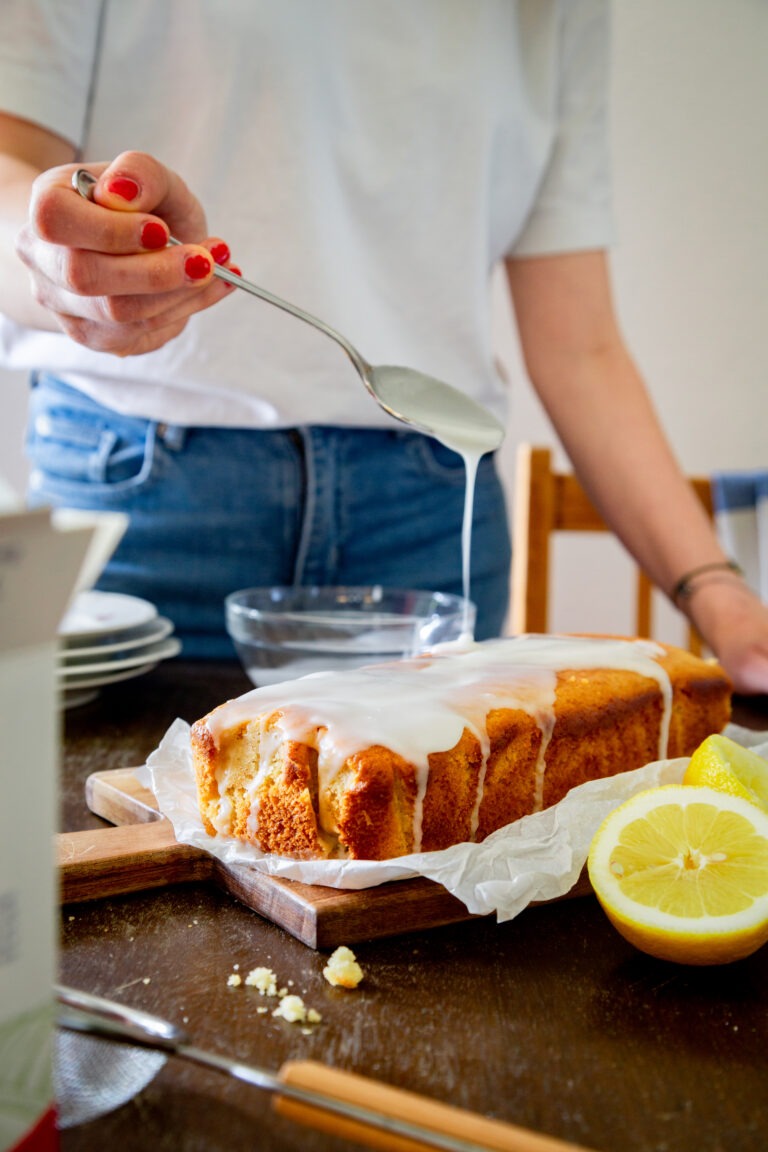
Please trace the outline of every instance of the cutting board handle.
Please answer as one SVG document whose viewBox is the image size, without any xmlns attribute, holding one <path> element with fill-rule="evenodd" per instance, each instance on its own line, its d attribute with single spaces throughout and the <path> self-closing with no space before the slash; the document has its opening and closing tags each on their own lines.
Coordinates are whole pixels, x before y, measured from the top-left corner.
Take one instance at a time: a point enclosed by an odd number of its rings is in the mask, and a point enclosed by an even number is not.
<svg viewBox="0 0 768 1152">
<path fill-rule="evenodd" d="M 55 839 L 62 903 L 84 901 L 175 884 L 210 879 L 214 866 L 214 859 L 200 849 L 177 843 L 169 820 L 160 819 L 147 823 L 59 834 Z"/>
</svg>

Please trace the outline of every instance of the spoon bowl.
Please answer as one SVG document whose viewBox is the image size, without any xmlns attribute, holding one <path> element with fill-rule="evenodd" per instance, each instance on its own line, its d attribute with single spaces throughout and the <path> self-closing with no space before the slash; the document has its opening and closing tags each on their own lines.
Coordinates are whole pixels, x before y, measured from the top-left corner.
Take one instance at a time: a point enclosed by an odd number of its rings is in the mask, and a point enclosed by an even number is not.
<svg viewBox="0 0 768 1152">
<path fill-rule="evenodd" d="M 397 419 L 433 436 L 450 447 L 461 446 L 462 450 L 480 454 L 495 450 L 502 442 L 504 429 L 492 414 L 458 389 L 436 378 L 410 368 L 398 366 L 369 366 L 364 383 L 382 408 Z"/>
</svg>

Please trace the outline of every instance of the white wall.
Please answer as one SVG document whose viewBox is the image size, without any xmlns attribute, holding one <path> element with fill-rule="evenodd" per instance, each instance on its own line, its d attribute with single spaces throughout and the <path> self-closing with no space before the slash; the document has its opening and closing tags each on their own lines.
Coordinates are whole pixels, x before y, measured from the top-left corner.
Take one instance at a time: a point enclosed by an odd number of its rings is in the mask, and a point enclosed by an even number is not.
<svg viewBox="0 0 768 1152">
<path fill-rule="evenodd" d="M 614 0 L 613 143 L 618 244 L 612 256 L 616 301 L 623 329 L 683 468 L 689 473 L 768 466 L 768 151 L 766 145 L 768 4 L 759 0 Z M 629 625 L 631 569 L 615 542 L 592 537 L 590 542 L 562 541 L 556 546 L 553 629 L 626 629 Z M 514 387 L 511 433 L 504 450 L 506 475 L 511 477 L 514 450 L 519 439 L 557 445 L 557 438 L 528 386 Z M 519 372 L 515 342 L 500 298 L 497 310 L 500 355 L 512 375 Z M 678 617 L 659 596 L 656 607 L 659 635 L 673 641 L 684 635 Z"/>
<path fill-rule="evenodd" d="M 614 0 L 613 126 L 618 244 L 612 258 L 618 310 L 624 329 L 684 470 L 694 472 L 766 465 L 768 453 L 768 149 L 766 145 L 768 2 L 759 0 Z M 553 628 L 623 630 L 629 626 L 630 567 L 616 543 L 598 538 L 588 544 L 563 541 L 556 550 Z M 18 377 L 0 373 L 2 412 L 0 423 L 0 472 L 20 487 L 25 473 L 21 447 L 24 384 Z M 511 433 L 504 448 L 503 471 L 511 479 L 515 446 L 521 439 L 557 445 L 556 438 L 529 387 L 518 382 L 513 390 Z M 519 380 L 521 372 L 502 290 L 498 292 L 496 314 L 500 357 L 511 376 Z M 676 617 L 662 601 L 659 606 L 660 633 L 673 640 L 683 635 Z"/>
</svg>

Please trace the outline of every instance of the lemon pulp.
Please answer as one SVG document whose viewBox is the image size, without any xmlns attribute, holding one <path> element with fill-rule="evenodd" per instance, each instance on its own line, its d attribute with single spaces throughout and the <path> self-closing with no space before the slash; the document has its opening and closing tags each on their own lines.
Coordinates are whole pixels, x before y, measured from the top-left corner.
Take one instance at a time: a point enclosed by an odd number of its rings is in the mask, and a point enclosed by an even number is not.
<svg viewBox="0 0 768 1152">
<path fill-rule="evenodd" d="M 674 785 L 641 792 L 609 815 L 592 842 L 588 862 L 590 880 L 603 908 L 619 931 L 640 949 L 661 958 L 696 964 L 722 963 L 748 955 L 768 939 L 768 814 L 741 798 L 717 792 L 709 788 Z"/>
</svg>

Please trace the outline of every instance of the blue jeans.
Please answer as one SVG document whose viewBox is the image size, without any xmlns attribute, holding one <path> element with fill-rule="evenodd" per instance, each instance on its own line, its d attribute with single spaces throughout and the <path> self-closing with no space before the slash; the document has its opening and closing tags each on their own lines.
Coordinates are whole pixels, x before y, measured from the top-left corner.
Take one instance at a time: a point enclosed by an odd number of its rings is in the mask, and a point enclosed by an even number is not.
<svg viewBox="0 0 768 1152">
<path fill-rule="evenodd" d="M 115 413 L 48 375 L 33 378 L 27 446 L 32 468 L 31 503 L 126 512 L 131 517 L 128 530 L 97 587 L 142 596 L 173 620 L 187 658 L 227 658 L 235 654 L 224 627 L 224 597 L 239 588 L 277 584 L 362 585 L 373 583 L 462 594 L 460 531 L 464 497 L 464 468 L 461 458 L 432 439 L 396 426 L 389 430 L 318 426 L 272 431 L 171 426 Z M 509 592 L 510 544 L 503 490 L 490 455 L 481 460 L 476 491 L 472 537 L 471 596 L 477 607 L 476 638 L 488 638 L 502 632 Z"/>
</svg>

